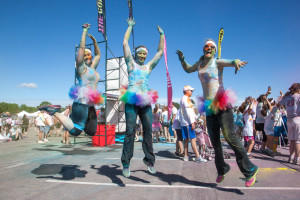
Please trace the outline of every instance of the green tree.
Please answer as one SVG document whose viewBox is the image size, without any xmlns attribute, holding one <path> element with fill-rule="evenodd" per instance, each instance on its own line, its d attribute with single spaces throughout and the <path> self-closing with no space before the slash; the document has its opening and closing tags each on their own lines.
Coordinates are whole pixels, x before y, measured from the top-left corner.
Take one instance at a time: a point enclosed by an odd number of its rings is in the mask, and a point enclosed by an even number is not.
<svg viewBox="0 0 300 200">
<path fill-rule="evenodd" d="M 37 105 L 37 109 L 42 106 L 51 105 L 53 104 L 47 101 L 43 101 L 43 103 L 42 101 L 38 107 Z"/>
<path fill-rule="evenodd" d="M 180 109 L 180 104 L 176 102 L 172 102 L 177 109 Z"/>
</svg>

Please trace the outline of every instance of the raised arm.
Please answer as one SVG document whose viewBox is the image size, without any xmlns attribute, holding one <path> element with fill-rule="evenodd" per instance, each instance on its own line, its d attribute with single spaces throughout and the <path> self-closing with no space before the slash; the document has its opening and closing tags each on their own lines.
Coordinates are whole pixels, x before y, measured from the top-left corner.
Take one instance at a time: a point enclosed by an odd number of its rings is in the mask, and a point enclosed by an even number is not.
<svg viewBox="0 0 300 200">
<path fill-rule="evenodd" d="M 235 67 L 235 75 L 239 69 L 240 71 L 240 67 L 244 68 L 243 67 L 249 62 L 241 61 L 238 59 L 233 60 L 221 59 L 217 59 L 216 61 L 217 65 L 219 68 L 228 67 Z"/>
<path fill-rule="evenodd" d="M 255 99 L 251 99 L 251 101 L 249 107 L 247 111 L 250 116 L 251 112 L 252 114 L 253 106 Z"/>
<path fill-rule="evenodd" d="M 177 50 L 176 53 L 177 54 L 183 68 L 187 73 L 191 73 L 197 71 L 199 66 L 203 60 L 203 56 L 200 57 L 199 61 L 192 65 L 192 66 L 185 61 L 185 58 L 182 52 L 183 51 Z"/>
<path fill-rule="evenodd" d="M 101 56 L 101 54 L 98 44 L 96 40 L 91 34 L 86 34 L 93 40 L 94 48 L 94 53 L 95 55 L 92 62 L 91 67 L 94 69 L 96 69 L 100 60 Z"/>
<path fill-rule="evenodd" d="M 163 54 L 164 48 L 164 31 L 158 26 L 157 26 L 159 34 L 160 34 L 160 39 L 158 48 L 157 52 L 152 60 L 146 65 L 150 66 L 150 71 L 152 71 L 156 66 L 161 58 Z"/>
<path fill-rule="evenodd" d="M 133 68 L 133 59 L 130 48 L 128 43 L 133 27 L 135 24 L 135 23 L 134 19 L 129 18 L 128 20 L 127 18 L 128 27 L 125 34 L 123 42 L 123 48 L 125 60 L 127 67 L 129 73 Z"/>
<path fill-rule="evenodd" d="M 84 64 L 84 57 L 85 51 L 86 39 L 87 31 L 89 30 L 90 26 L 90 24 L 85 24 L 81 27 L 83 27 L 83 31 L 81 39 L 79 48 L 77 54 L 76 62 L 76 66 L 78 74 L 83 74 L 86 70 L 86 66 Z"/>
</svg>

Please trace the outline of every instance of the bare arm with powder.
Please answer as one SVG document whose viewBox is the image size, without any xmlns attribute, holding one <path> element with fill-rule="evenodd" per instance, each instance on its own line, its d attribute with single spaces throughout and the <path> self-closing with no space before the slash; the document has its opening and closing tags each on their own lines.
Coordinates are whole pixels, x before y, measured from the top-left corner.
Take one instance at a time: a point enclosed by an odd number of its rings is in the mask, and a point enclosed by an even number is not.
<svg viewBox="0 0 300 200">
<path fill-rule="evenodd" d="M 164 31 L 160 28 L 162 27 L 157 26 L 158 30 L 158 31 L 160 34 L 160 39 L 158 48 L 157 52 L 152 60 L 146 65 L 150 66 L 150 71 L 152 71 L 156 66 L 161 58 L 163 54 L 164 48 Z"/>
<path fill-rule="evenodd" d="M 235 67 L 235 75 L 239 69 L 240 71 L 241 66 L 243 68 L 248 62 L 241 61 L 238 59 L 233 60 L 221 59 L 217 59 L 216 61 L 217 65 L 219 68 L 228 67 Z"/>
<path fill-rule="evenodd" d="M 202 55 L 199 60 L 200 61 L 198 61 L 194 64 L 192 65 L 188 64 L 185 60 L 185 58 L 182 51 L 178 50 L 177 49 L 176 54 L 177 54 L 183 68 L 187 73 L 191 73 L 197 71 L 198 71 L 198 69 L 200 65 L 203 61 L 204 57 Z"/>
<path fill-rule="evenodd" d="M 135 24 L 135 23 L 134 19 L 129 18 L 127 21 L 128 25 L 128 27 L 125 34 L 123 41 L 123 48 L 125 60 L 127 67 L 128 72 L 130 72 L 133 68 L 133 59 L 130 48 L 128 43 L 133 27 Z"/>
<path fill-rule="evenodd" d="M 90 26 L 90 24 L 85 24 L 84 23 L 83 28 L 84 26 L 83 31 L 81 39 L 79 48 L 77 54 L 76 63 L 77 73 L 80 75 L 84 74 L 86 70 L 86 65 L 84 65 L 84 57 L 85 51 L 86 39 L 87 31 L 89 30 Z"/>
<path fill-rule="evenodd" d="M 100 60 L 101 56 L 101 53 L 98 45 L 96 40 L 91 34 L 87 34 L 93 41 L 94 47 L 94 51 L 95 55 L 92 62 L 91 67 L 94 69 L 96 69 Z"/>
</svg>

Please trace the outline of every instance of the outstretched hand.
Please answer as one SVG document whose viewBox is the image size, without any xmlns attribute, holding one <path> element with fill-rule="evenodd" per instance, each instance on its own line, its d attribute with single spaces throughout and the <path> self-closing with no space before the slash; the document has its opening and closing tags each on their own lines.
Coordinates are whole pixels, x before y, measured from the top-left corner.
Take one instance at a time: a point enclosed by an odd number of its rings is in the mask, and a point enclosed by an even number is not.
<svg viewBox="0 0 300 200">
<path fill-rule="evenodd" d="M 160 34 L 160 35 L 164 35 L 164 32 L 160 26 L 157 26 L 158 30 Z"/>
<path fill-rule="evenodd" d="M 87 34 L 95 43 L 96 39 L 90 34 Z"/>
<path fill-rule="evenodd" d="M 244 68 L 243 67 L 247 64 L 248 64 L 248 62 L 237 60 L 235 63 L 235 75 L 239 69 L 240 71 L 240 67 Z"/>
<path fill-rule="evenodd" d="M 133 27 L 134 26 L 136 22 L 135 23 L 134 18 L 128 18 L 127 20 L 128 26 L 132 26 Z"/>
<path fill-rule="evenodd" d="M 177 54 L 180 61 L 184 60 L 184 56 L 182 51 L 178 50 L 177 49 L 176 54 Z"/>
<path fill-rule="evenodd" d="M 280 91 L 280 95 L 283 97 L 284 96 L 281 90 Z"/>
<path fill-rule="evenodd" d="M 91 24 L 86 23 L 82 25 L 82 28 L 85 30 L 89 30 L 89 29 L 91 26 Z"/>
</svg>

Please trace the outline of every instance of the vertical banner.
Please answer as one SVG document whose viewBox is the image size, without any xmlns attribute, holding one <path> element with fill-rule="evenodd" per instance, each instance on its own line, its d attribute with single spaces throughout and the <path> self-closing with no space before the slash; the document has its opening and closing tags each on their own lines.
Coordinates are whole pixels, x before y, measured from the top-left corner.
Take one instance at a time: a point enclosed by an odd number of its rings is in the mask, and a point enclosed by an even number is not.
<svg viewBox="0 0 300 200">
<path fill-rule="evenodd" d="M 101 32 L 105 40 L 107 40 L 106 33 L 106 19 L 105 4 L 105 0 L 97 0 L 98 19 L 98 32 Z"/>
<path fill-rule="evenodd" d="M 133 18 L 132 5 L 132 0 L 127 0 L 129 9 L 129 18 Z"/>
<path fill-rule="evenodd" d="M 221 47 L 224 34 L 224 32 L 223 28 L 221 28 L 219 33 L 218 44 L 218 59 L 222 58 L 221 57 Z"/>
<path fill-rule="evenodd" d="M 132 3 L 132 0 L 127 0 L 128 4 L 129 12 L 129 18 L 133 19 Z M 133 44 L 133 49 L 132 47 L 133 54 L 135 54 L 134 49 L 135 51 L 134 40 L 134 31 L 132 28 L 132 32 Z"/>
<path fill-rule="evenodd" d="M 166 67 L 167 79 L 167 88 L 168 100 L 167 98 L 168 106 L 168 119 L 169 121 L 170 117 L 172 110 L 172 86 L 170 77 L 168 69 L 167 55 L 167 51 L 166 38 L 164 34 L 164 55 Z"/>
</svg>

